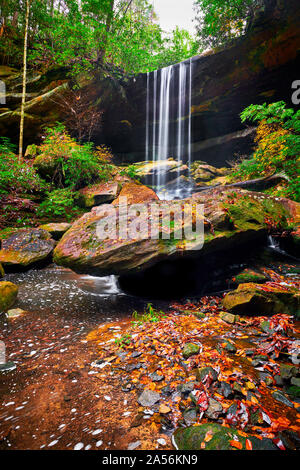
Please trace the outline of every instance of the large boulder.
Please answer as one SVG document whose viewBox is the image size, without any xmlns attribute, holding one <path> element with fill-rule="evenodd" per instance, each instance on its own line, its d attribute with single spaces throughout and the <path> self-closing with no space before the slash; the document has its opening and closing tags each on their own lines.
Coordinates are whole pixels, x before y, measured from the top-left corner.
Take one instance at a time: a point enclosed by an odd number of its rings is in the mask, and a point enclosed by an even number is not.
<svg viewBox="0 0 300 470">
<path fill-rule="evenodd" d="M 245 283 L 239 285 L 237 289 L 226 294 L 222 302 L 224 307 L 234 313 L 239 314 L 269 314 L 271 315 L 279 313 L 297 314 L 300 308 L 300 299 L 296 294 L 296 292 L 281 286 L 277 287 L 267 284 L 263 285 L 252 283 Z"/>
<path fill-rule="evenodd" d="M 39 226 L 39 229 L 45 230 L 50 233 L 51 237 L 55 240 L 59 240 L 62 237 L 65 232 L 71 228 L 71 224 L 69 223 L 50 223 Z"/>
<path fill-rule="evenodd" d="M 215 423 L 208 423 L 197 426 L 193 426 L 185 428 L 178 428 L 173 435 L 173 443 L 178 450 L 238 450 L 244 450 L 248 449 L 259 450 L 279 450 L 274 443 L 269 439 L 259 439 L 250 435 L 246 435 L 231 427 L 225 427 Z"/>
<path fill-rule="evenodd" d="M 116 199 L 121 189 L 121 185 L 117 182 L 108 182 L 104 183 L 96 184 L 92 186 L 88 186 L 80 190 L 79 193 L 78 204 L 82 207 L 86 208 L 90 208 L 106 203 L 110 203 Z"/>
<path fill-rule="evenodd" d="M 139 271 L 167 259 L 171 261 L 186 258 L 197 259 L 201 256 L 213 253 L 236 252 L 239 245 L 257 241 L 264 241 L 267 234 L 267 222 L 271 219 L 275 221 L 279 220 L 282 231 L 288 226 L 290 215 L 282 206 L 279 200 L 259 193 L 253 193 L 241 190 L 232 191 L 224 189 L 215 189 L 195 194 L 192 198 L 180 201 L 152 201 L 139 208 L 139 216 L 134 206 L 128 205 L 128 228 L 129 232 L 119 231 L 119 220 L 123 222 L 126 215 L 123 207 L 116 206 L 113 211 L 111 205 L 97 207 L 74 223 L 72 227 L 63 237 L 56 247 L 54 257 L 56 263 L 70 268 L 79 273 L 87 273 L 103 276 L 111 274 L 122 274 Z M 158 226 L 157 239 L 150 236 L 150 223 L 153 219 L 152 214 L 153 209 L 167 213 L 172 211 L 176 208 L 182 210 L 183 205 L 189 203 L 190 216 L 185 224 L 185 230 L 195 228 L 196 204 L 204 204 L 204 242 L 201 232 L 188 241 L 184 234 L 182 240 L 178 234 L 178 227 L 170 220 L 168 227 L 163 224 Z M 139 224 L 144 235 L 137 237 L 128 237 L 131 228 Z M 105 222 L 107 228 L 106 237 L 99 237 L 97 227 Z M 169 228 L 169 236 L 165 234 Z"/>
<path fill-rule="evenodd" d="M 131 204 L 146 203 L 152 201 L 158 200 L 159 199 L 156 193 L 151 189 L 141 184 L 131 183 L 125 183 L 117 199 L 114 200 L 113 205 L 117 205 L 123 200 L 119 198 L 126 198 L 127 204 Z"/>
<path fill-rule="evenodd" d="M 7 310 L 13 306 L 16 300 L 18 292 L 18 287 L 14 284 L 10 282 L 6 282 L 2 281 L 1 283 L 0 281 L 0 312 L 3 312 Z"/>
<path fill-rule="evenodd" d="M 23 229 L 15 232 L 6 239 L 2 240 L 2 248 L 0 251 L 0 262 L 6 267 L 16 270 L 18 270 L 31 267 L 35 265 L 47 262 L 51 257 L 52 252 L 54 248 L 55 242 L 48 231 L 40 229 Z"/>
</svg>

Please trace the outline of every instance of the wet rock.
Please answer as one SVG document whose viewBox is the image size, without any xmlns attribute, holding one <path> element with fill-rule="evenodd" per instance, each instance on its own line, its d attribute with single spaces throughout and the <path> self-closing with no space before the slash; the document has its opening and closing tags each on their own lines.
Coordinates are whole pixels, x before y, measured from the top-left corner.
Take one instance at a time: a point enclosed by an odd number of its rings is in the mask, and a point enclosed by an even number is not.
<svg viewBox="0 0 300 470">
<path fill-rule="evenodd" d="M 292 377 L 291 380 L 291 384 L 297 386 L 295 387 L 300 387 L 300 378 Z"/>
<path fill-rule="evenodd" d="M 225 312 L 221 312 L 219 315 L 221 319 L 222 320 L 227 323 L 232 324 L 234 324 L 236 321 L 236 315 L 230 314 L 232 313 Z"/>
<path fill-rule="evenodd" d="M 278 391 L 274 391 L 272 394 L 272 397 L 276 400 L 280 402 L 289 407 L 294 407 L 293 403 L 282 393 Z"/>
<path fill-rule="evenodd" d="M 191 408 L 183 412 L 183 418 L 186 425 L 189 426 L 192 424 L 197 422 L 197 413 L 195 408 Z"/>
<path fill-rule="evenodd" d="M 233 386 L 233 390 L 235 393 L 242 394 L 242 389 L 241 385 L 236 382 L 234 382 Z"/>
<path fill-rule="evenodd" d="M 236 450 L 236 448 L 231 445 L 231 441 L 238 440 L 241 444 L 241 450 L 246 450 L 246 437 L 251 442 L 253 450 L 279 450 L 270 439 L 263 439 L 261 440 L 251 435 L 241 436 L 236 428 L 224 427 L 216 423 L 207 423 L 199 426 L 195 426 L 184 428 L 180 428 L 176 430 L 172 437 L 173 442 L 178 450 L 188 450 L 192 451 L 197 450 Z M 205 442 L 205 436 L 210 435 L 211 439 L 207 442 Z"/>
<path fill-rule="evenodd" d="M 280 375 L 283 380 L 288 381 L 293 377 L 297 377 L 299 373 L 299 371 L 297 367 L 288 365 L 286 364 L 281 364 L 280 367 Z"/>
<path fill-rule="evenodd" d="M 45 230 L 50 233 L 50 234 L 54 240 L 58 240 L 62 237 L 65 232 L 71 228 L 71 224 L 67 223 L 48 223 L 50 224 L 46 224 L 39 227 L 40 229 Z"/>
<path fill-rule="evenodd" d="M 163 380 L 164 380 L 164 376 L 159 374 L 155 372 L 153 374 L 152 372 L 149 376 L 153 382 L 159 382 Z"/>
<path fill-rule="evenodd" d="M 159 199 L 155 192 L 152 189 L 140 184 L 132 183 L 125 183 L 123 186 L 117 199 L 114 200 L 113 205 L 119 205 L 121 202 L 126 204 L 130 204 L 147 203 L 152 201 L 156 201 Z"/>
<path fill-rule="evenodd" d="M 183 394 L 183 395 L 191 393 L 194 390 L 195 386 L 195 382 L 188 382 L 183 384 L 180 390 L 181 394 Z"/>
<path fill-rule="evenodd" d="M 106 183 L 102 183 L 91 186 L 87 186 L 87 187 L 80 190 L 79 193 L 78 204 L 82 207 L 89 208 L 114 201 L 117 197 L 122 187 L 116 182 L 108 182 Z"/>
<path fill-rule="evenodd" d="M 138 402 L 139 404 L 144 407 L 150 407 L 152 406 L 160 400 L 160 394 L 154 391 L 148 390 L 144 390 L 140 396 L 139 395 Z"/>
<path fill-rule="evenodd" d="M 248 283 L 244 284 L 240 284 L 236 290 L 231 292 L 227 293 L 222 302 L 225 308 L 235 313 L 242 314 L 270 314 L 283 313 L 294 314 L 298 311 L 299 303 L 294 291 L 290 291 L 284 288 L 268 286 L 268 291 L 263 290 L 263 288 L 259 284 Z"/>
<path fill-rule="evenodd" d="M 210 419 L 215 420 L 219 418 L 220 414 L 222 414 L 223 410 L 221 403 L 216 400 L 212 398 L 209 398 L 209 404 L 208 408 L 205 412 L 205 416 Z"/>
<path fill-rule="evenodd" d="M 221 353 L 223 349 L 224 350 L 230 353 L 236 353 L 237 349 L 235 345 L 231 342 L 227 340 L 222 341 L 224 342 L 218 344 L 217 346 L 217 350 Z"/>
<path fill-rule="evenodd" d="M 11 236 L 6 239 L 2 240 L 2 248 L 0 251 L 0 261 L 3 265 L 16 270 L 21 270 L 25 268 L 29 268 L 33 266 L 50 260 L 55 243 L 50 234 L 46 230 L 36 229 L 25 229 L 14 232 Z"/>
<path fill-rule="evenodd" d="M 262 273 L 250 269 L 246 269 L 243 271 L 234 278 L 236 283 L 240 284 L 247 283 L 263 283 L 267 281 L 267 277 Z"/>
<path fill-rule="evenodd" d="M 14 284 L 10 282 L 5 281 L 1 281 L 0 284 L 0 312 L 4 312 L 14 305 L 15 302 L 17 298 L 18 292 L 18 287 Z"/>
<path fill-rule="evenodd" d="M 260 324 L 260 328 L 264 333 L 271 334 L 269 335 L 273 334 L 274 330 L 270 328 L 270 322 L 268 321 L 264 321 Z"/>
<path fill-rule="evenodd" d="M 300 398 L 300 387 L 298 386 L 293 385 L 286 390 L 287 394 L 294 398 Z"/>
<path fill-rule="evenodd" d="M 200 346 L 196 344 L 192 343 L 186 343 L 182 351 L 182 354 L 185 359 L 187 359 L 192 356 L 198 354 L 200 350 Z"/>
<path fill-rule="evenodd" d="M 135 163 L 136 170 L 138 178 L 145 184 L 150 184 L 154 177 L 159 173 L 162 175 L 163 180 L 167 183 L 175 179 L 179 176 L 184 175 L 188 175 L 188 167 L 180 162 L 171 158 L 167 160 L 148 161 L 146 162 L 139 162 Z"/>
<path fill-rule="evenodd" d="M 203 382 L 206 378 L 208 376 L 210 376 L 213 381 L 216 381 L 218 377 L 218 374 L 216 370 L 209 366 L 209 367 L 198 368 L 196 374 L 199 381 Z"/>
<path fill-rule="evenodd" d="M 1 263 L 0 264 L 0 279 L 4 277 L 5 274 L 4 269 Z"/>
<path fill-rule="evenodd" d="M 223 381 L 219 383 L 220 385 L 219 391 L 224 397 L 225 398 L 229 398 L 229 397 L 233 396 L 233 392 L 231 387 L 227 382 L 223 382 Z"/>
<path fill-rule="evenodd" d="M 136 227 L 136 223 L 141 223 L 141 234 L 138 238 L 118 237 L 119 229 L 119 216 L 116 223 L 116 213 L 112 205 L 107 205 L 96 207 L 89 213 L 84 214 L 79 220 L 75 222 L 56 247 L 54 257 L 56 263 L 68 267 L 76 272 L 103 276 L 114 274 L 126 276 L 139 274 L 153 268 L 162 262 L 177 262 L 186 257 L 190 259 L 199 257 L 200 248 L 202 257 L 210 257 L 212 252 L 226 252 L 246 243 L 262 240 L 266 232 L 265 217 L 281 218 L 283 227 L 287 226 L 290 214 L 282 208 L 282 204 L 269 196 L 249 192 L 238 189 L 234 192 L 235 196 L 231 199 L 234 204 L 228 204 L 228 197 L 233 194 L 231 190 L 223 188 L 195 194 L 183 202 L 194 204 L 205 204 L 204 245 L 199 244 L 199 236 L 192 240 L 180 239 L 180 243 L 176 241 L 176 232 L 178 227 L 170 226 L 170 239 L 162 238 L 162 230 L 158 229 L 157 240 L 149 235 L 150 213 L 146 203 L 139 215 L 134 214 L 130 220 L 129 227 Z M 156 207 L 157 212 L 170 213 L 174 208 L 175 202 L 179 208 L 183 201 L 160 201 L 154 200 L 151 205 Z M 103 220 L 106 226 L 105 239 L 99 238 L 97 229 Z M 184 226 L 186 234 L 193 225 L 192 219 Z M 118 215 L 119 207 L 115 205 Z M 214 227 L 214 235 L 210 230 Z M 129 212 L 132 206 L 127 207 Z"/>
<path fill-rule="evenodd" d="M 141 442 L 142 441 L 135 441 L 137 442 L 130 443 L 127 448 L 129 450 L 134 450 L 138 448 L 139 446 L 140 448 Z"/>
<path fill-rule="evenodd" d="M 12 309 L 7 311 L 6 313 L 6 317 L 11 319 L 16 318 L 26 313 L 25 311 L 19 308 L 15 309 Z"/>
<path fill-rule="evenodd" d="M 14 370 L 16 368 L 16 364 L 14 362 L 10 361 L 5 363 L 0 363 L 0 373 L 2 372 L 6 372 Z"/>
</svg>

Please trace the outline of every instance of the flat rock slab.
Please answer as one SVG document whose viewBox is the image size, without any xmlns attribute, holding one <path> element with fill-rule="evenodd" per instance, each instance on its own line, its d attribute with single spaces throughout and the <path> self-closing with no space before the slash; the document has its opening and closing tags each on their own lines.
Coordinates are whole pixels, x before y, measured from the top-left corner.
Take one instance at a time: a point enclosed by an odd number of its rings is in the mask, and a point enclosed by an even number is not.
<svg viewBox="0 0 300 470">
<path fill-rule="evenodd" d="M 37 229 L 25 229 L 14 232 L 11 236 L 6 239 L 2 240 L 2 248 L 0 251 L 0 262 L 5 266 L 17 269 L 28 268 L 49 258 L 54 248 L 55 242 L 51 237 L 50 233 L 45 230 Z"/>
<path fill-rule="evenodd" d="M 122 197 L 124 203 L 124 198 L 126 198 L 127 204 L 131 204 L 146 203 L 152 201 L 159 200 L 157 194 L 151 189 L 146 186 L 140 184 L 130 183 L 125 183 L 117 199 L 114 200 L 112 204 L 115 205 L 122 203 Z"/>
<path fill-rule="evenodd" d="M 144 390 L 140 396 L 139 395 L 138 402 L 139 404 L 144 407 L 150 407 L 157 403 L 160 399 L 160 394 L 151 390 Z"/>
<path fill-rule="evenodd" d="M 234 313 L 241 314 L 255 314 L 259 315 L 266 314 L 275 314 L 280 313 L 297 314 L 300 306 L 300 298 L 297 296 L 295 291 L 284 288 L 274 287 L 270 285 L 263 285 L 252 283 L 246 283 L 244 284 L 240 284 L 237 289 L 226 294 L 222 302 L 224 307 Z"/>
<path fill-rule="evenodd" d="M 0 312 L 4 312 L 8 309 L 13 306 L 17 298 L 18 292 L 18 287 L 14 284 L 10 282 L 3 281 L 1 282 L 0 283 Z"/>
</svg>

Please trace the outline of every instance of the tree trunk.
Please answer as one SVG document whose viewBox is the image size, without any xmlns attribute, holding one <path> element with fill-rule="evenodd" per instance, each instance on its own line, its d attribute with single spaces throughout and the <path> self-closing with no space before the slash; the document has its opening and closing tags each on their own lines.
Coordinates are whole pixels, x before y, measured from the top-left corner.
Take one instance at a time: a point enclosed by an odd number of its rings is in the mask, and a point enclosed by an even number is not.
<svg viewBox="0 0 300 470">
<path fill-rule="evenodd" d="M 30 0 L 26 0 L 26 12 L 25 21 L 24 42 L 23 65 L 23 72 L 22 95 L 21 109 L 20 118 L 20 124 L 19 147 L 19 162 L 21 161 L 23 153 L 23 145 L 24 123 L 24 113 L 26 93 L 26 86 L 27 64 L 27 50 L 28 30 L 29 18 L 30 4 Z"/>
</svg>

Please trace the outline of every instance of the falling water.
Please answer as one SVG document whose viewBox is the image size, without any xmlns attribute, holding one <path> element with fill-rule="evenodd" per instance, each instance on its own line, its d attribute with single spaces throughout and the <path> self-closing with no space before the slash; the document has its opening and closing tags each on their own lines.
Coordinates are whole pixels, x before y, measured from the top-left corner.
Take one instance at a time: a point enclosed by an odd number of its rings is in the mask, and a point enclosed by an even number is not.
<svg viewBox="0 0 300 470">
<path fill-rule="evenodd" d="M 149 85 L 150 81 L 149 71 L 147 74 L 147 94 L 146 113 L 146 161 L 150 160 L 149 159 L 149 113 L 150 95 L 150 89 Z"/>
<path fill-rule="evenodd" d="M 178 126 L 177 132 L 178 136 L 177 137 L 177 158 L 178 164 L 182 158 L 182 147 L 184 143 L 184 125 L 185 123 L 184 118 L 185 114 L 186 92 L 186 65 L 183 63 L 179 63 L 179 79 L 178 102 L 178 123 L 177 128 Z M 178 178 L 180 175 L 179 165 L 178 168 Z M 179 186 L 179 178 L 177 184 L 177 189 Z"/>
<path fill-rule="evenodd" d="M 178 177 L 180 173 L 179 167 L 181 162 L 187 163 L 190 169 L 191 160 L 192 122 L 191 117 L 192 95 L 192 58 L 188 61 L 184 62 L 147 74 L 146 129 L 146 143 L 145 147 L 146 155 L 146 161 L 166 161 L 171 157 L 176 157 L 178 164 Z M 152 185 L 159 189 L 164 187 L 166 172 L 162 169 L 153 172 L 152 181 Z M 179 179 L 177 179 L 177 190 L 179 190 Z"/>
<path fill-rule="evenodd" d="M 170 102 L 170 88 L 171 80 L 173 72 L 173 66 L 170 66 L 161 70 L 160 96 L 159 109 L 158 136 L 158 160 L 166 161 L 168 157 L 169 145 Z M 165 172 L 159 171 L 157 175 L 157 186 L 160 187 L 165 184 L 164 178 Z"/>
</svg>

